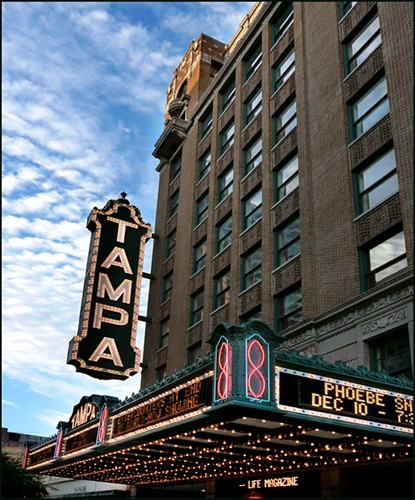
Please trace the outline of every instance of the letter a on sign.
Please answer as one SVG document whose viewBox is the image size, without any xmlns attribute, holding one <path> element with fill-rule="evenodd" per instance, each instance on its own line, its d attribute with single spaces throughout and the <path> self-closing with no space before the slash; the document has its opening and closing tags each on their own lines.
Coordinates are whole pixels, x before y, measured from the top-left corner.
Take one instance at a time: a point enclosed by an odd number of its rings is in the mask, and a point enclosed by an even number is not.
<svg viewBox="0 0 415 500">
<path fill-rule="evenodd" d="M 75 366 L 77 371 L 102 379 L 125 379 L 139 372 L 140 351 L 136 346 L 137 324 L 145 242 L 151 237 L 151 226 L 143 222 L 140 211 L 129 202 L 122 193 L 123 198 L 109 201 L 103 209 L 93 208 L 86 226 L 92 232 L 78 331 L 77 335 L 70 341 L 67 362 Z"/>
</svg>

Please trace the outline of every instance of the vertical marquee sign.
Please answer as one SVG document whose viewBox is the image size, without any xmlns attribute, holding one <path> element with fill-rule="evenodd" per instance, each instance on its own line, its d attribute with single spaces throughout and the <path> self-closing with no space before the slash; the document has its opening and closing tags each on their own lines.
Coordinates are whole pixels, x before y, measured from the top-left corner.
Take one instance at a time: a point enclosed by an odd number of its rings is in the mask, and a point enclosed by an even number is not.
<svg viewBox="0 0 415 500">
<path fill-rule="evenodd" d="M 100 379 L 125 379 L 139 372 L 140 351 L 136 346 L 137 323 L 139 314 L 139 303 L 145 242 L 151 237 L 151 226 L 143 222 L 140 211 L 125 198 L 126 194 L 121 192 L 122 199 L 108 201 L 103 210 L 94 207 L 88 219 L 87 227 L 92 233 L 79 324 L 78 333 L 70 342 L 67 363 L 75 366 L 78 371 Z"/>
</svg>

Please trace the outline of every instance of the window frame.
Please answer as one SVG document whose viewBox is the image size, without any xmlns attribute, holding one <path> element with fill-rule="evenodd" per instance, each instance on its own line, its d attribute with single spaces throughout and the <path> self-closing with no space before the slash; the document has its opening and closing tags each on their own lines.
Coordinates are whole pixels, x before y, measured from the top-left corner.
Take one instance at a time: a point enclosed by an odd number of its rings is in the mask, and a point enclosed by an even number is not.
<svg viewBox="0 0 415 500">
<path fill-rule="evenodd" d="M 169 218 L 173 217 L 178 211 L 179 205 L 179 196 L 180 192 L 178 188 L 169 199 Z"/>
<path fill-rule="evenodd" d="M 288 101 L 286 105 L 278 111 L 273 120 L 274 135 L 274 145 L 278 144 L 281 140 L 285 138 L 297 125 L 296 98 L 294 97 Z M 283 119 L 287 113 L 289 113 L 287 119 Z M 289 111 L 294 108 L 293 112 Z"/>
<path fill-rule="evenodd" d="M 207 243 L 207 237 L 203 237 L 193 248 L 193 274 L 197 273 L 200 270 L 206 265 Z"/>
<path fill-rule="evenodd" d="M 344 45 L 345 58 L 346 72 L 346 76 L 353 72 L 357 68 L 380 46 L 382 42 L 380 30 L 380 23 L 378 13 L 376 13 L 348 43 Z M 366 36 L 369 35 L 355 51 L 352 45 Z M 378 26 L 373 34 L 369 34 L 368 32 L 371 28 L 371 26 L 377 22 Z"/>
<path fill-rule="evenodd" d="M 201 195 L 196 202 L 195 219 L 195 226 L 197 226 L 202 222 L 208 217 L 209 205 L 209 191 L 207 191 Z"/>
<path fill-rule="evenodd" d="M 385 233 L 368 245 L 358 251 L 360 255 L 361 275 L 361 286 L 362 292 L 370 290 L 383 283 L 404 269 L 408 267 L 405 236 L 402 227 L 398 227 L 395 231 Z M 372 254 L 375 258 L 371 259 L 371 250 L 381 255 L 387 255 L 387 246 L 391 240 L 401 237 L 400 245 L 403 246 L 404 251 L 399 253 L 395 251 L 393 256 L 390 260 L 386 260 L 372 269 L 372 260 L 376 260 L 376 254 Z M 391 271 L 378 280 L 376 280 L 376 274 L 383 273 L 389 269 Z M 398 263 L 399 267 L 393 270 Z M 399 264 L 402 261 L 403 266 Z"/>
<path fill-rule="evenodd" d="M 278 228 L 275 232 L 275 246 L 276 250 L 275 254 L 276 260 L 276 268 L 286 264 L 301 254 L 301 234 L 300 217 L 298 213 L 293 217 L 291 218 Z M 285 231 L 292 225 L 297 222 L 298 220 L 298 234 L 290 239 L 285 239 Z M 282 258 L 284 252 L 288 251 L 293 248 L 297 251 L 291 255 L 287 255 Z M 299 244 L 298 252 L 294 247 Z"/>
<path fill-rule="evenodd" d="M 243 122 L 245 127 L 249 125 L 262 111 L 262 87 L 260 84 L 248 97 L 245 101 L 243 105 L 244 111 L 244 118 Z M 259 96 L 260 98 L 259 103 L 254 103 Z"/>
<path fill-rule="evenodd" d="M 177 235 L 177 229 L 175 228 L 166 238 L 166 259 L 167 259 L 172 256 L 175 252 L 176 239 Z"/>
<path fill-rule="evenodd" d="M 233 192 L 233 180 L 234 174 L 233 161 L 218 177 L 218 204 L 222 201 Z M 231 180 L 227 183 L 226 180 L 229 174 L 231 174 Z"/>
<path fill-rule="evenodd" d="M 170 272 L 170 273 L 163 277 L 162 292 L 162 303 L 166 302 L 167 300 L 171 299 L 172 294 L 173 282 L 173 272 Z"/>
<path fill-rule="evenodd" d="M 242 220 L 242 230 L 244 231 L 250 227 L 262 218 L 262 186 L 259 186 L 258 189 L 254 190 L 247 198 L 243 200 L 242 215 L 243 215 Z M 247 210 L 248 204 L 259 194 L 261 198 L 261 202 L 254 208 L 248 212 Z M 259 216 L 257 213 L 259 210 Z"/>
<path fill-rule="evenodd" d="M 296 189 L 298 188 L 299 184 L 299 171 L 298 154 L 296 151 L 295 154 L 287 158 L 274 172 L 274 183 L 275 187 L 274 191 L 275 195 L 275 199 L 274 202 L 277 203 L 283 199 Z M 297 168 L 292 171 L 294 172 L 290 174 L 290 169 L 292 164 L 296 165 Z M 289 176 L 284 180 L 284 171 L 288 170 Z M 293 182 L 295 184 L 291 187 Z"/>
<path fill-rule="evenodd" d="M 262 153 L 263 151 L 262 134 L 259 134 L 251 141 L 249 143 L 243 150 L 243 171 L 245 176 L 261 164 L 262 164 Z M 254 151 L 255 147 L 260 143 L 260 147 L 259 151 Z"/>
<path fill-rule="evenodd" d="M 182 163 L 182 154 L 180 150 L 180 154 L 179 154 L 173 159 L 172 160 L 170 164 L 170 182 L 172 182 L 177 178 L 181 171 Z"/>
<path fill-rule="evenodd" d="M 255 247 L 248 252 L 242 256 L 242 269 L 241 282 L 242 292 L 262 281 L 262 246 L 260 245 Z M 259 279 L 257 274 L 259 271 Z"/>
<path fill-rule="evenodd" d="M 356 207 L 356 211 L 357 215 L 361 215 L 371 210 L 398 192 L 399 192 L 399 186 L 394 148 L 392 147 L 378 156 L 368 164 L 353 173 Z M 390 155 L 392 168 L 390 168 L 382 175 L 372 182 L 365 185 L 364 174 L 372 170 L 374 177 L 382 170 L 381 163 L 384 161 L 388 162 L 388 155 Z M 391 189 L 387 189 L 388 193 L 384 195 L 377 196 L 372 202 L 370 199 L 370 195 L 376 192 L 379 188 L 384 189 L 387 183 L 393 180 L 394 184 Z"/>
<path fill-rule="evenodd" d="M 288 2 L 283 2 L 288 4 L 283 9 L 279 14 L 276 20 L 272 22 L 271 31 L 271 47 L 275 46 L 293 23 L 294 21 L 294 15 L 293 2 L 292 1 Z"/>
<path fill-rule="evenodd" d="M 371 371 L 378 372 L 383 370 L 391 376 L 398 377 L 404 375 L 411 380 L 413 379 L 413 371 L 411 357 L 411 350 L 408 329 L 406 325 L 400 328 L 369 342 L 370 362 Z M 396 369 L 392 370 L 388 367 L 388 360 L 393 357 L 395 358 L 402 356 L 402 352 L 405 356 L 407 363 L 405 367 L 397 366 Z M 400 341 L 406 344 L 404 349 L 402 349 L 397 352 Z M 394 352 L 394 356 L 391 355 L 390 347 L 392 347 Z M 387 352 L 378 352 L 382 350 Z M 399 361 L 395 364 L 399 365 Z"/>
<path fill-rule="evenodd" d="M 262 39 L 256 41 L 248 56 L 243 60 L 244 66 L 244 82 L 247 82 L 250 78 L 262 64 Z"/>
<path fill-rule="evenodd" d="M 272 92 L 274 93 L 278 91 L 290 77 L 295 71 L 295 49 L 292 43 L 289 48 L 284 52 L 272 69 Z M 280 73 L 279 71 L 290 57 L 293 54 L 293 61 L 283 73 Z"/>
<path fill-rule="evenodd" d="M 229 303 L 230 301 L 231 274 L 231 269 L 230 267 L 214 278 L 214 282 L 213 291 L 214 291 L 213 304 L 214 310 L 215 310 Z M 225 286 L 223 286 L 223 282 L 224 278 L 226 281 Z"/>
<path fill-rule="evenodd" d="M 199 136 L 199 141 L 203 140 L 213 128 L 213 108 L 211 105 L 209 108 L 204 114 L 201 118 L 199 122 L 200 129 Z"/>
<path fill-rule="evenodd" d="M 225 84 L 225 85 L 220 92 L 220 113 L 222 114 L 230 105 L 235 99 L 236 95 L 236 89 L 235 80 L 233 77 L 232 79 Z"/>
<path fill-rule="evenodd" d="M 232 212 L 229 216 L 225 217 L 221 222 L 216 225 L 216 255 L 222 251 L 231 245 L 232 241 Z M 225 234 L 221 237 L 221 231 Z M 229 227 L 229 221 L 230 223 L 230 230 Z"/>
<path fill-rule="evenodd" d="M 220 139 L 219 144 L 219 157 L 220 157 L 233 146 L 235 137 L 235 121 L 231 120 L 222 130 L 219 135 Z M 228 135 L 230 131 L 233 134 Z"/>
<path fill-rule="evenodd" d="M 192 295 L 191 296 L 190 318 L 190 322 L 189 326 L 193 326 L 203 320 L 204 314 L 204 289 L 202 289 Z M 201 297 L 201 304 L 198 304 L 198 299 L 199 301 Z"/>
<path fill-rule="evenodd" d="M 160 322 L 159 336 L 158 349 L 161 349 L 168 346 L 168 339 L 170 331 L 170 318 L 168 318 Z M 166 324 L 167 326 L 167 331 L 166 328 Z"/>
<path fill-rule="evenodd" d="M 210 172 L 212 159 L 211 148 L 209 147 L 201 156 L 198 160 L 198 182 L 201 180 Z"/>
<path fill-rule="evenodd" d="M 287 290 L 276 298 L 277 304 L 275 310 L 277 314 L 277 319 L 276 323 L 277 327 L 277 331 L 282 331 L 286 329 L 303 321 L 303 310 L 302 303 L 303 299 L 301 286 L 296 286 Z M 293 302 L 294 305 L 299 303 L 300 305 L 291 309 L 287 308 L 285 300 L 296 294 L 300 294 L 300 300 Z M 294 321 L 291 321 L 294 317 L 301 310 L 301 316 L 299 320 L 295 319 Z"/>
<path fill-rule="evenodd" d="M 357 100 L 349 106 L 350 115 L 351 135 L 352 141 L 360 137 L 375 125 L 389 113 L 389 102 L 386 78 L 384 75 L 379 79 Z M 366 99 L 370 99 L 371 94 L 376 94 L 376 91 L 383 82 L 385 85 L 385 91 L 381 96 L 374 104 L 365 107 L 365 112 L 359 112 L 358 106 Z M 374 113 L 380 112 L 381 111 L 381 116 L 374 121 L 373 120 Z M 365 120 L 369 120 L 369 124 L 364 124 Z M 386 103 L 385 110 L 381 109 Z"/>
</svg>

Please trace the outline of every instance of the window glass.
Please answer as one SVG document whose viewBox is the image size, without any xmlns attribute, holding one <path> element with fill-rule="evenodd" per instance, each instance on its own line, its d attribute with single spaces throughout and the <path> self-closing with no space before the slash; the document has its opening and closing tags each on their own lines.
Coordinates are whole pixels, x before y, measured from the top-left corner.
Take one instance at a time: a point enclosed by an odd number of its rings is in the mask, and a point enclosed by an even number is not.
<svg viewBox="0 0 415 500">
<path fill-rule="evenodd" d="M 192 325 L 202 320 L 203 318 L 203 313 L 204 293 L 204 289 L 193 296 L 191 298 L 191 312 L 190 325 Z"/>
<path fill-rule="evenodd" d="M 347 55 L 347 64 L 348 72 L 352 71 L 359 65 L 380 45 L 381 41 L 379 19 L 377 16 L 368 23 L 364 28 L 346 47 Z"/>
<path fill-rule="evenodd" d="M 197 225 L 205 219 L 208 215 L 208 211 L 209 193 L 207 193 L 201 197 L 197 202 L 196 207 L 196 225 Z"/>
<path fill-rule="evenodd" d="M 274 118 L 275 132 L 275 143 L 277 143 L 287 135 L 290 131 L 294 129 L 297 124 L 296 113 L 296 102 L 295 100 L 290 103 Z"/>
<path fill-rule="evenodd" d="M 279 201 L 291 192 L 298 187 L 299 183 L 298 170 L 298 156 L 296 155 L 290 159 L 284 164 L 280 168 L 275 174 L 277 187 L 276 192 L 276 200 L 274 201 Z"/>
<path fill-rule="evenodd" d="M 168 338 L 170 330 L 170 319 L 168 319 L 160 323 L 160 333 L 159 348 L 162 348 L 168 345 Z"/>
<path fill-rule="evenodd" d="M 244 104 L 244 114 L 245 118 L 244 125 L 247 126 L 262 110 L 262 89 L 260 88 L 253 92 L 253 93 Z"/>
<path fill-rule="evenodd" d="M 278 323 L 279 327 L 279 330 L 282 330 L 298 323 L 302 321 L 302 294 L 301 289 L 297 289 L 290 292 L 278 299 L 279 305 L 279 319 Z"/>
<path fill-rule="evenodd" d="M 198 177 L 198 181 L 202 179 L 210 170 L 211 164 L 211 152 L 209 148 L 202 156 L 199 160 L 198 162 L 199 172 Z"/>
<path fill-rule="evenodd" d="M 243 267 L 244 271 L 243 282 L 243 287 L 247 288 L 258 282 L 262 280 L 262 249 L 263 248 L 259 247 L 246 256 L 243 260 Z"/>
<path fill-rule="evenodd" d="M 218 178 L 218 201 L 221 201 L 230 194 L 233 190 L 233 165 L 232 165 L 224 171 Z"/>
<path fill-rule="evenodd" d="M 262 61 L 262 48 L 260 42 L 258 45 L 249 56 L 245 61 L 245 81 L 247 81 L 252 75 L 260 65 Z"/>
<path fill-rule="evenodd" d="M 288 79 L 295 71 L 295 54 L 294 47 L 292 47 L 287 54 L 282 57 L 277 64 L 273 70 L 273 92 L 277 91 Z"/>
<path fill-rule="evenodd" d="M 243 154 L 244 160 L 244 174 L 247 174 L 256 167 L 261 164 L 262 160 L 262 138 L 261 136 L 254 140 L 248 148 L 244 150 Z"/>
<path fill-rule="evenodd" d="M 366 258 L 366 285 L 368 288 L 372 288 L 384 279 L 393 274 L 407 267 L 407 261 L 404 236 L 403 230 L 395 235 L 383 241 L 379 244 L 371 248 L 365 252 Z"/>
<path fill-rule="evenodd" d="M 217 252 L 221 251 L 231 244 L 232 230 L 232 216 L 230 216 L 217 226 Z"/>
<path fill-rule="evenodd" d="M 163 279 L 163 296 L 162 300 L 165 301 L 171 298 L 172 292 L 173 278 L 173 274 L 170 274 Z"/>
<path fill-rule="evenodd" d="M 277 20 L 272 26 L 272 46 L 282 37 L 282 35 L 286 32 L 293 22 L 293 6 L 292 2 L 285 2 L 289 4 L 285 9 L 280 15 Z"/>
<path fill-rule="evenodd" d="M 167 236 L 166 243 L 166 258 L 170 257 L 174 252 L 175 250 L 176 234 L 177 234 L 175 229 L 171 234 Z"/>
<path fill-rule="evenodd" d="M 230 290 L 231 278 L 230 269 L 214 280 L 214 307 L 218 308 L 230 302 Z"/>
<path fill-rule="evenodd" d="M 190 364 L 194 363 L 197 359 L 201 359 L 202 350 L 201 348 L 201 344 L 199 341 L 198 343 L 191 347 L 187 349 L 187 363 Z"/>
<path fill-rule="evenodd" d="M 347 1 L 343 2 L 340 2 L 340 4 L 341 16 L 343 16 L 353 8 L 358 2 L 356 1 Z"/>
<path fill-rule="evenodd" d="M 171 163 L 170 177 L 170 181 L 171 181 L 177 177 L 181 170 L 182 160 L 181 153 L 179 156 L 174 159 Z"/>
<path fill-rule="evenodd" d="M 300 229 L 300 220 L 298 217 L 286 225 L 277 232 L 277 244 L 278 248 L 277 257 L 277 266 L 282 265 L 296 256 L 301 252 Z"/>
<path fill-rule="evenodd" d="M 387 92 L 386 80 L 384 76 L 380 81 L 375 84 L 367 93 L 352 106 L 353 122 L 353 130 L 354 138 L 358 137 L 365 132 L 382 118 L 389 112 L 389 104 Z"/>
<path fill-rule="evenodd" d="M 374 342 L 371 347 L 372 365 L 371 367 L 373 371 L 379 371 L 384 370 L 390 375 L 396 377 L 404 375 L 411 381 L 413 377 L 410 346 L 408 333 L 406 326 L 398 331 L 396 331 L 392 334 L 382 338 Z"/>
<path fill-rule="evenodd" d="M 235 98 L 235 91 L 236 93 L 235 85 L 235 81 L 233 80 L 233 81 L 229 82 L 225 88 L 222 91 L 220 95 L 220 111 L 223 112 L 231 103 Z"/>
<path fill-rule="evenodd" d="M 172 196 L 169 201 L 169 217 L 173 216 L 178 210 L 179 200 L 179 190 L 177 190 Z"/>
<path fill-rule="evenodd" d="M 393 149 L 378 159 L 366 168 L 357 174 L 358 180 L 358 188 L 359 198 L 358 209 L 359 213 L 363 213 L 392 195 L 398 191 L 398 180 L 396 170 L 396 164 L 394 150 Z"/>
<path fill-rule="evenodd" d="M 164 364 L 156 369 L 156 379 L 157 381 L 161 381 L 166 375 L 166 365 Z"/>
<path fill-rule="evenodd" d="M 194 273 L 198 271 L 203 267 L 205 266 L 206 261 L 206 257 L 207 247 L 206 238 L 199 243 L 194 247 L 194 267 L 193 271 Z"/>
<path fill-rule="evenodd" d="M 255 222 L 262 217 L 262 189 L 259 189 L 245 201 L 243 206 L 244 210 L 244 220 L 243 229 L 245 229 L 252 225 Z"/>
<path fill-rule="evenodd" d="M 202 139 L 209 133 L 212 128 L 213 120 L 212 109 L 210 109 L 207 113 L 207 114 L 203 116 L 200 122 L 200 139 Z"/>
<path fill-rule="evenodd" d="M 219 154 L 221 155 L 223 154 L 233 145 L 234 141 L 235 127 L 234 122 L 233 122 L 229 125 L 221 132 L 220 137 L 220 143 Z"/>
</svg>

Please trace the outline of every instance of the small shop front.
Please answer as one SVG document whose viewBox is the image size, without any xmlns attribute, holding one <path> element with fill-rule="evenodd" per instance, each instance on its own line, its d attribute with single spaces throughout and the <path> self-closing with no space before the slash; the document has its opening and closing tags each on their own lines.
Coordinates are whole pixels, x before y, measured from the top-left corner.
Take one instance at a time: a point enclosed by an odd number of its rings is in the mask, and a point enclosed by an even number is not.
<svg viewBox="0 0 415 500">
<path fill-rule="evenodd" d="M 122 401 L 106 396 L 86 396 L 75 406 L 68 422 L 59 422 L 57 436 L 40 445 L 27 446 L 23 465 L 29 471 L 49 475 L 134 485 L 137 497 L 218 498 L 320 498 L 348 497 L 386 498 L 391 491 L 394 498 L 412 497 L 413 396 L 410 381 L 390 377 L 384 373 L 373 373 L 362 367 L 352 368 L 342 363 L 327 364 L 320 356 L 305 357 L 293 350 L 276 350 L 281 340 L 264 322 L 254 320 L 242 325 L 219 324 L 214 330 L 210 339 L 212 351 L 204 358 Z"/>
</svg>

